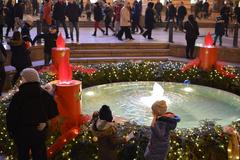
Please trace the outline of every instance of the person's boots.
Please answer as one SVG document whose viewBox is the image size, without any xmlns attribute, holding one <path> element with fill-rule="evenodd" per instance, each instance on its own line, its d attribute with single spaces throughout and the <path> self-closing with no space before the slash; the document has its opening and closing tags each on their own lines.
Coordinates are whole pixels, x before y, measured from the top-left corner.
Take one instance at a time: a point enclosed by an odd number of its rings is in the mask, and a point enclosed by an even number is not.
<svg viewBox="0 0 240 160">
<path fill-rule="evenodd" d="M 93 34 L 92 35 L 92 36 L 96 36 L 96 29 Z"/>
<path fill-rule="evenodd" d="M 104 35 L 105 32 L 102 28 L 101 30 Z"/>
</svg>

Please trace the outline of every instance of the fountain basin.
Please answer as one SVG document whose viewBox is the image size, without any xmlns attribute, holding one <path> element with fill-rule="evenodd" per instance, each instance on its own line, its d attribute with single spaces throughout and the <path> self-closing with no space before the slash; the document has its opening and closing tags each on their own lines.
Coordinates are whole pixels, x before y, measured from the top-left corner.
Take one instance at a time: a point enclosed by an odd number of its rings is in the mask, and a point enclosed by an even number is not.
<svg viewBox="0 0 240 160">
<path fill-rule="evenodd" d="M 181 118 L 181 122 L 177 126 L 181 128 L 199 127 L 199 121 L 205 119 L 216 120 L 218 124 L 225 125 L 229 124 L 233 121 L 239 119 L 240 111 L 240 97 L 234 94 L 221 90 L 203 86 L 195 85 L 186 85 L 181 83 L 163 82 L 156 82 L 164 89 L 164 93 L 159 93 L 159 99 L 166 99 L 168 106 L 168 111 L 178 114 Z M 122 117 L 142 125 L 150 125 L 152 117 L 151 110 L 151 105 L 156 99 L 156 90 L 153 91 L 154 82 L 126 82 L 106 84 L 87 88 L 83 90 L 83 113 L 91 114 L 96 111 L 104 104 L 110 105 L 113 115 Z"/>
</svg>

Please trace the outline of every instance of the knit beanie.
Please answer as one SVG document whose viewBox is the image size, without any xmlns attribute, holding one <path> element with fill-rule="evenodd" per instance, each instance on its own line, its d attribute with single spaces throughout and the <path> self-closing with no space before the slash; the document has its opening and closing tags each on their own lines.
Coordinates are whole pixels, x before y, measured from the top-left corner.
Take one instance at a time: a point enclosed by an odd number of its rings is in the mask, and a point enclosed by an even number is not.
<svg viewBox="0 0 240 160">
<path fill-rule="evenodd" d="M 33 17 L 29 15 L 27 15 L 26 18 L 25 22 L 29 24 L 30 25 L 32 25 L 34 21 Z"/>
<path fill-rule="evenodd" d="M 33 68 L 25 68 L 21 73 L 22 78 L 24 79 L 26 83 L 29 82 L 40 82 L 40 80 L 38 72 Z"/>
<path fill-rule="evenodd" d="M 100 110 L 99 113 L 99 117 L 101 120 L 105 120 L 109 122 L 112 122 L 113 118 L 112 113 L 109 106 L 105 105 L 103 105 Z"/>
<path fill-rule="evenodd" d="M 162 100 L 161 101 L 157 101 L 153 103 L 151 109 L 152 107 L 152 111 L 158 115 L 162 115 L 162 114 L 166 113 L 167 109 L 166 101 Z"/>
</svg>

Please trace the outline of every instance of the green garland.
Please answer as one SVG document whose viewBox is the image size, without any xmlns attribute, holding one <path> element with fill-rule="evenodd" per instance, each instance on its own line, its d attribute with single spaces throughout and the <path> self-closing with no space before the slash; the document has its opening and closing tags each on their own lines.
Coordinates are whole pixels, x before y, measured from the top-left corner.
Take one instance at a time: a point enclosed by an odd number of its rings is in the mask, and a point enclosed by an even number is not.
<svg viewBox="0 0 240 160">
<path fill-rule="evenodd" d="M 187 79 L 191 81 L 191 83 L 203 85 L 221 89 L 240 95 L 240 89 L 239 68 L 227 67 L 226 69 L 238 75 L 236 78 L 230 78 L 221 76 L 215 69 L 208 72 L 193 68 L 184 73 L 180 70 L 184 65 L 184 63 L 167 61 L 169 62 L 152 62 L 130 63 L 104 64 L 81 66 L 73 66 L 73 78 L 83 82 L 83 88 L 96 85 L 115 82 L 134 81 L 161 81 L 182 82 Z M 227 159 L 227 153 L 228 135 L 223 133 L 222 127 L 209 120 L 200 121 L 200 128 L 184 129 L 178 129 L 171 133 L 171 145 L 168 156 L 168 160 L 186 160 L 190 159 L 197 160 L 201 159 L 212 160 L 223 160 Z M 97 145 L 93 138 L 89 129 L 89 124 L 86 124 L 82 132 L 73 140 L 65 146 L 63 150 L 57 153 L 53 159 L 57 160 L 68 159 L 79 160 L 77 159 L 91 160 L 98 159 L 97 152 Z M 126 123 L 123 125 L 118 125 L 119 136 L 123 136 L 133 130 L 137 133 L 136 137 L 130 143 L 119 146 L 119 157 L 124 160 L 129 159 L 143 160 L 143 154 L 147 144 L 150 132 L 148 127 L 142 126 L 135 124 Z M 16 153 L 14 145 L 12 141 L 7 134 L 5 121 L 6 111 L 10 99 L 16 89 L 14 88 L 4 100 L 0 104 L 0 155 L 4 155 L 8 157 L 8 159 L 16 159 Z M 55 79 L 55 75 L 45 68 L 44 70 L 40 71 L 41 83 L 45 84 Z M 48 145 L 53 144 L 59 132 L 50 134 L 47 143 Z M 240 123 L 239 121 L 232 124 L 239 132 L 240 130 Z M 89 68 L 96 68 L 96 73 L 88 72 L 88 71 Z"/>
</svg>

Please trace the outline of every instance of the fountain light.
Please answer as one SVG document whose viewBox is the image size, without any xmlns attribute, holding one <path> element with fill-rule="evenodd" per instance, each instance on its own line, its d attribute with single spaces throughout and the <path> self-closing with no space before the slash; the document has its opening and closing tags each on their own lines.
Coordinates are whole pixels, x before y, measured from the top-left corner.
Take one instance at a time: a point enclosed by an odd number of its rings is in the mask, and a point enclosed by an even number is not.
<svg viewBox="0 0 240 160">
<path fill-rule="evenodd" d="M 160 100 L 165 100 L 168 105 L 170 102 L 170 100 L 166 97 L 164 95 L 164 88 L 163 90 L 162 86 L 155 82 L 153 86 L 153 88 L 151 96 L 143 97 L 140 98 L 140 101 L 146 105 L 146 106 L 151 107 L 151 106 L 155 101 Z"/>
<path fill-rule="evenodd" d="M 190 87 L 186 87 L 182 89 L 186 92 L 193 92 L 193 89 Z"/>
<path fill-rule="evenodd" d="M 94 96 L 96 94 L 92 91 L 89 91 L 85 93 L 87 96 Z"/>
</svg>

